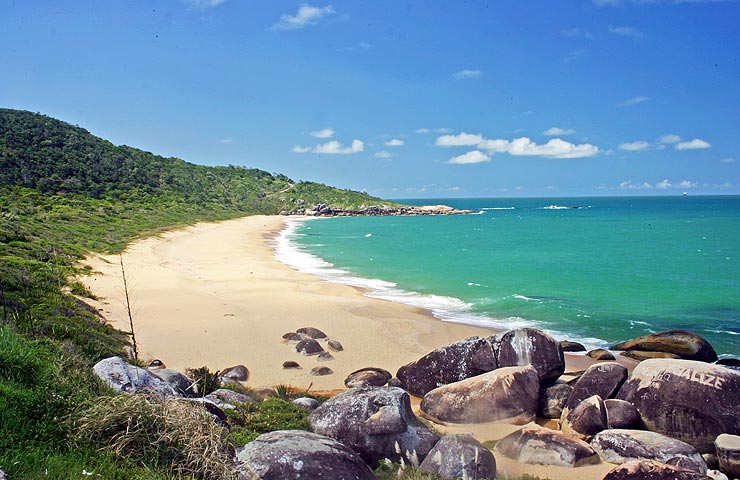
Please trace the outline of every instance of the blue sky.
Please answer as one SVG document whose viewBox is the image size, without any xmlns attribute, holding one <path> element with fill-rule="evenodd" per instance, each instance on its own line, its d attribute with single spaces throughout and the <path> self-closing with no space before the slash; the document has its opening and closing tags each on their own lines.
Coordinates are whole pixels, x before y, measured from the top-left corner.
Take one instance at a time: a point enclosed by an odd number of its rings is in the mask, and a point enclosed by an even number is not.
<svg viewBox="0 0 740 480">
<path fill-rule="evenodd" d="M 296 180 L 314 180 L 390 198 L 443 197 L 698 194 L 739 194 L 740 182 L 740 1 L 684 0 L 532 0 L 407 2 L 395 0 L 310 2 L 229 0 L 71 1 L 5 0 L 0 7 L 0 106 L 36 111 L 79 125 L 111 141 L 202 164 L 247 166 L 283 173 Z"/>
</svg>

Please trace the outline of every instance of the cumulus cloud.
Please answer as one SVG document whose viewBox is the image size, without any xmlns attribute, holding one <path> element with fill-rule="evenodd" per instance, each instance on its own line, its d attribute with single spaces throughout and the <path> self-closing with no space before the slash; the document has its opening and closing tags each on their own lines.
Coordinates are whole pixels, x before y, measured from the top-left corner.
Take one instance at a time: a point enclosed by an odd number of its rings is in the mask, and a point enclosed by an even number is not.
<svg viewBox="0 0 740 480">
<path fill-rule="evenodd" d="M 397 155 L 384 150 L 382 151 L 376 152 L 373 157 L 384 159 L 389 159 L 394 157 Z"/>
<path fill-rule="evenodd" d="M 630 180 L 626 180 L 628 181 L 621 182 L 619 186 L 620 189 L 628 189 L 632 190 L 639 189 L 651 189 L 655 187 L 648 182 L 644 182 L 640 184 L 635 184 Z"/>
<path fill-rule="evenodd" d="M 464 132 L 457 135 L 444 135 L 437 138 L 435 142 L 437 146 L 449 147 L 456 146 L 471 146 L 480 144 L 483 140 L 483 136 L 480 134 L 471 134 Z"/>
<path fill-rule="evenodd" d="M 609 26 L 608 32 L 612 34 L 629 38 L 636 40 L 643 38 L 644 34 L 640 31 L 632 27 L 627 26 L 623 26 L 615 27 Z"/>
<path fill-rule="evenodd" d="M 629 99 L 623 101 L 617 104 L 620 107 L 626 107 L 631 106 L 642 103 L 649 100 L 649 97 L 645 96 L 636 96 Z"/>
<path fill-rule="evenodd" d="M 557 127 L 552 127 L 542 133 L 547 136 L 569 135 L 574 133 L 576 132 L 572 129 L 565 129 Z"/>
<path fill-rule="evenodd" d="M 316 138 L 330 138 L 334 136 L 335 132 L 332 128 L 326 128 L 316 131 L 310 132 L 310 135 Z"/>
<path fill-rule="evenodd" d="M 390 140 L 385 142 L 384 144 L 387 146 L 402 146 L 406 143 L 404 141 L 396 138 L 394 138 Z"/>
<path fill-rule="evenodd" d="M 673 134 L 667 134 L 663 136 L 662 136 L 660 140 L 661 143 L 666 144 L 673 144 L 677 143 L 681 141 L 681 137 L 679 135 Z"/>
<path fill-rule="evenodd" d="M 461 155 L 451 158 L 447 163 L 456 164 L 472 164 L 486 162 L 490 161 L 490 156 L 484 153 L 479 150 L 473 150 Z"/>
<path fill-rule="evenodd" d="M 355 138 L 352 142 L 351 146 L 347 147 L 342 146 L 339 142 L 335 140 L 315 146 L 311 151 L 318 154 L 349 154 L 362 152 L 364 149 L 364 142 Z"/>
<path fill-rule="evenodd" d="M 627 151 L 641 151 L 649 148 L 651 146 L 648 142 L 640 140 L 640 141 L 631 142 L 625 143 L 619 145 L 619 149 Z"/>
<path fill-rule="evenodd" d="M 664 189 L 671 188 L 672 186 L 671 182 L 667 179 L 663 179 L 665 180 L 656 183 L 655 186 L 656 188 L 660 189 Z"/>
<path fill-rule="evenodd" d="M 682 188 L 696 188 L 698 184 L 697 183 L 692 181 L 684 180 L 679 183 L 678 186 Z"/>
<path fill-rule="evenodd" d="M 311 151 L 311 147 L 308 147 L 297 145 L 290 150 L 294 153 L 306 153 Z"/>
<path fill-rule="evenodd" d="M 431 130 L 427 128 L 419 128 L 415 130 L 415 133 L 419 134 L 423 134 L 430 133 Z"/>
<path fill-rule="evenodd" d="M 483 73 L 479 70 L 471 69 L 463 69 L 452 74 L 453 78 L 458 80 L 471 79 L 477 79 L 481 77 Z"/>
<path fill-rule="evenodd" d="M 711 144 L 701 139 L 692 139 L 694 140 L 684 142 L 680 142 L 675 145 L 675 149 L 679 150 L 707 149 L 711 147 Z"/>
<path fill-rule="evenodd" d="M 304 3 L 299 8 L 295 15 L 285 14 L 281 16 L 280 21 L 273 25 L 272 30 L 294 30 L 303 28 L 310 25 L 316 25 L 323 17 L 336 13 L 333 7 L 330 5 L 323 7 L 317 7 Z"/>
</svg>

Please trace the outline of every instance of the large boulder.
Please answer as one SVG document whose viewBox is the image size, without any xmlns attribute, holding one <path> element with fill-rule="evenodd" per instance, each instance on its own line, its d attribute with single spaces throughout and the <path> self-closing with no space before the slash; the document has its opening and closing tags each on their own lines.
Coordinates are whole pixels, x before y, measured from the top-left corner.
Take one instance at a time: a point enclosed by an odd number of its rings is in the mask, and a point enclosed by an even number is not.
<svg viewBox="0 0 740 480">
<path fill-rule="evenodd" d="M 682 469 L 663 463 L 653 460 L 642 459 L 629 462 L 618 466 L 607 473 L 603 480 L 711 480 L 710 476 Z"/>
<path fill-rule="evenodd" d="M 567 340 L 563 340 L 559 342 L 559 343 L 563 352 L 584 352 L 588 349 L 582 344 L 577 342 Z"/>
<path fill-rule="evenodd" d="M 412 394 L 420 397 L 437 387 L 479 375 L 495 369 L 496 364 L 491 346 L 485 339 L 476 336 L 465 339 L 435 350 L 417 360 L 399 368 L 396 375 L 406 387 L 407 391 Z"/>
<path fill-rule="evenodd" d="M 248 395 L 228 389 L 218 389 L 203 397 L 217 405 L 221 408 L 231 409 L 235 408 L 235 405 L 239 403 L 244 403 L 257 404 L 258 402 Z"/>
<path fill-rule="evenodd" d="M 608 428 L 610 429 L 629 428 L 639 425 L 640 421 L 640 415 L 634 405 L 627 401 L 616 399 L 608 399 L 603 402 L 606 409 Z"/>
<path fill-rule="evenodd" d="M 148 393 L 166 396 L 178 396 L 177 391 L 169 384 L 153 373 L 145 369 L 130 364 L 126 362 L 120 357 L 112 357 L 102 360 L 93 366 L 93 370 L 96 375 L 107 383 L 110 387 L 119 392 L 130 393 Z"/>
<path fill-rule="evenodd" d="M 654 460 L 664 463 L 680 460 L 680 467 L 699 473 L 705 473 L 708 468 L 700 453 L 692 446 L 679 440 L 668 437 L 659 433 L 640 430 L 610 429 L 598 433 L 593 439 L 591 444 L 603 461 L 620 464 L 643 458 Z"/>
<path fill-rule="evenodd" d="M 359 454 L 364 461 L 374 468 L 383 457 L 398 462 L 402 457 L 413 463 L 423 459 L 440 438 L 420 423 L 413 413 L 408 393 L 399 388 L 365 387 L 351 389 L 328 400 L 311 413 L 309 417 L 312 430 L 317 433 L 331 437 L 350 447 Z"/>
<path fill-rule="evenodd" d="M 599 463 L 599 457 L 589 444 L 583 441 L 550 429 L 534 427 L 528 427 L 511 433 L 496 443 L 494 451 L 525 464 L 553 465 L 565 467 L 578 467 L 583 465 Z"/>
<path fill-rule="evenodd" d="M 541 389 L 539 399 L 537 415 L 542 418 L 555 419 L 560 419 L 565 405 L 573 390 L 573 386 L 562 383 L 558 383 Z"/>
<path fill-rule="evenodd" d="M 694 446 L 702 453 L 713 452 L 715 438 L 722 433 L 740 435 L 740 372 L 719 366 L 696 361 L 655 359 L 645 361 L 636 366 L 630 378 L 622 387 L 617 398 L 633 403 L 647 429 L 677 438 Z"/>
<path fill-rule="evenodd" d="M 429 453 L 419 467 L 420 470 L 431 472 L 445 478 L 455 479 L 459 478 L 478 479 L 489 479 L 494 480 L 496 476 L 496 461 L 491 451 L 469 435 L 459 435 L 451 434 L 441 438 Z"/>
<path fill-rule="evenodd" d="M 266 433 L 261 435 L 237 452 L 237 459 L 244 467 L 257 474 L 260 480 L 324 479 L 329 480 L 341 479 L 354 480 L 372 480 L 376 478 L 372 471 L 359 457 L 354 451 L 336 440 L 319 434 L 298 430 L 285 430 Z"/>
<path fill-rule="evenodd" d="M 520 328 L 487 338 L 493 347 L 498 367 L 531 365 L 537 370 L 541 383 L 552 383 L 562 375 L 565 369 L 565 364 L 563 351 L 558 341 L 541 330 L 530 328 Z"/>
<path fill-rule="evenodd" d="M 676 355 L 683 359 L 707 362 L 715 362 L 718 358 L 717 353 L 711 345 L 702 337 L 692 332 L 683 330 L 669 330 L 639 337 L 635 339 L 620 343 L 613 347 L 614 350 L 620 350 L 629 351 L 634 350 L 652 352 L 662 352 Z"/>
<path fill-rule="evenodd" d="M 368 367 L 353 372 L 348 375 L 343 384 L 349 388 L 369 386 L 377 386 L 377 387 L 386 385 L 392 377 L 392 374 L 386 370 L 380 368 Z"/>
<path fill-rule="evenodd" d="M 725 434 L 720 434 L 715 441 L 716 453 L 721 471 L 736 478 L 740 478 L 740 436 Z"/>
<path fill-rule="evenodd" d="M 574 408 L 570 410 L 564 410 L 561 420 L 561 428 L 562 432 L 576 437 L 580 439 L 588 441 L 596 434 L 608 428 L 606 411 L 603 400 L 597 394 L 582 401 Z"/>
<path fill-rule="evenodd" d="M 187 397 L 194 397 L 199 396 L 195 383 L 190 379 L 180 372 L 172 369 L 164 368 L 158 368 L 160 369 L 153 370 L 152 373 L 166 382 L 172 387 L 181 395 Z"/>
<path fill-rule="evenodd" d="M 567 415 L 568 411 L 578 406 L 581 402 L 587 398 L 597 395 L 603 399 L 609 398 L 615 395 L 626 380 L 628 376 L 627 368 L 617 363 L 611 362 L 591 365 L 577 380 L 573 387 L 573 390 L 566 403 L 563 412 L 563 416 Z"/>
<path fill-rule="evenodd" d="M 246 366 L 242 365 L 238 365 L 229 367 L 220 372 L 220 377 L 241 382 L 247 381 L 249 377 L 249 371 Z"/>
<path fill-rule="evenodd" d="M 427 393 L 422 400 L 421 409 L 425 415 L 437 421 L 456 423 L 477 423 L 502 420 L 517 424 L 523 424 L 533 420 L 537 411 L 539 388 L 539 378 L 534 367 L 528 365 L 519 367 L 505 367 L 474 377 L 439 387 Z"/>
<path fill-rule="evenodd" d="M 315 339 L 308 338 L 310 339 L 300 340 L 295 346 L 295 350 L 296 352 L 306 356 L 317 355 L 325 351 L 323 348 Z"/>
<path fill-rule="evenodd" d="M 600 348 L 587 351 L 586 355 L 591 358 L 598 361 L 614 361 L 615 359 L 613 354 L 607 350 Z"/>
<path fill-rule="evenodd" d="M 303 327 L 296 330 L 296 333 L 301 334 L 313 339 L 320 340 L 327 340 L 328 336 L 322 331 L 314 327 Z"/>
</svg>

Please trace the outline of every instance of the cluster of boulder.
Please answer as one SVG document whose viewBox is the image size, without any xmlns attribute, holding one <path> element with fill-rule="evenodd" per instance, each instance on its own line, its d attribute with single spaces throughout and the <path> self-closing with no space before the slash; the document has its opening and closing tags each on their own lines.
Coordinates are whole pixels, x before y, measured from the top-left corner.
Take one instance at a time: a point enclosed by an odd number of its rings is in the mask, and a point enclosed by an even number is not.
<svg viewBox="0 0 740 480">
<path fill-rule="evenodd" d="M 451 215 L 476 213 L 473 211 L 456 209 L 452 207 L 444 205 L 418 206 L 389 207 L 385 206 L 371 206 L 355 210 L 349 209 L 334 208 L 324 204 L 318 204 L 309 209 L 299 208 L 293 213 L 297 215 L 320 216 L 386 216 L 409 215 Z M 288 215 L 287 210 L 280 214 Z"/>
<path fill-rule="evenodd" d="M 538 329 L 522 328 L 487 337 L 472 337 L 440 348 L 398 369 L 395 376 L 381 368 L 366 368 L 351 373 L 344 382 L 349 389 L 319 405 L 315 400 L 295 401 L 310 410 L 311 432 L 291 430 L 266 433 L 236 452 L 241 470 L 265 479 L 322 478 L 373 479 L 373 469 L 384 463 L 413 465 L 446 478 L 496 478 L 496 463 L 493 453 L 470 435 L 438 435 L 420 422 L 411 409 L 410 394 L 421 398 L 421 415 L 439 424 L 501 421 L 525 426 L 499 440 L 492 451 L 523 463 L 574 467 L 605 462 L 617 465 L 603 479 L 704 479 L 740 478 L 740 371 L 730 366 L 708 363 L 717 357 L 702 338 L 684 331 L 672 337 L 666 333 L 621 344 L 633 351 L 671 353 L 679 358 L 650 358 L 637 364 L 630 373 L 624 365 L 611 361 L 597 362 L 584 371 L 564 375 L 565 361 L 562 344 Z M 182 395 L 182 388 L 155 375 L 162 370 L 145 370 L 108 358 L 107 375 L 95 370 L 106 379 L 114 378 L 121 391 L 145 391 Z M 329 341 L 324 332 L 302 329 L 285 335 L 298 351 L 316 352 L 312 342 Z M 205 400 L 222 409 L 237 400 L 228 393 L 215 393 Z M 557 420 L 557 428 L 546 428 L 529 423 L 538 418 Z"/>
<path fill-rule="evenodd" d="M 302 327 L 293 332 L 288 332 L 282 336 L 284 342 L 293 345 L 295 352 L 307 357 L 316 356 L 317 362 L 326 362 L 334 360 L 334 356 L 327 349 L 335 353 L 342 352 L 344 349 L 343 345 L 337 339 L 331 339 L 322 331 L 314 327 Z M 332 369 L 326 366 L 315 366 L 310 371 L 311 375 L 318 376 L 330 375 L 334 373 Z M 302 367 L 297 361 L 285 361 L 282 365 L 282 369 L 301 369 Z M 324 342 L 328 348 L 325 349 L 320 342 Z"/>
</svg>

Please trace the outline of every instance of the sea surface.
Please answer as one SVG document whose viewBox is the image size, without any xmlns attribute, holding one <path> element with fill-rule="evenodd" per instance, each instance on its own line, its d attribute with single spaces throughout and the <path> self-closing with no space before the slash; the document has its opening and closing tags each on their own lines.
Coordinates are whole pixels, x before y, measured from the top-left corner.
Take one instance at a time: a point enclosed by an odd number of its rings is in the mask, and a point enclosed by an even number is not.
<svg viewBox="0 0 740 480">
<path fill-rule="evenodd" d="M 579 341 L 590 347 L 603 347 L 648 333 L 677 328 L 695 331 L 710 341 L 720 355 L 740 355 L 740 196 L 638 197 L 398 200 L 403 203 L 419 205 L 444 204 L 477 212 L 466 216 L 341 217 L 291 221 L 278 238 L 277 259 L 327 280 L 366 288 L 369 296 L 427 308 L 440 320 L 486 326 L 499 330 L 531 325 L 549 332 L 557 338 Z"/>
</svg>

